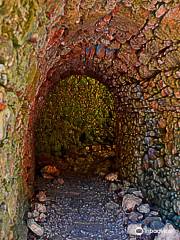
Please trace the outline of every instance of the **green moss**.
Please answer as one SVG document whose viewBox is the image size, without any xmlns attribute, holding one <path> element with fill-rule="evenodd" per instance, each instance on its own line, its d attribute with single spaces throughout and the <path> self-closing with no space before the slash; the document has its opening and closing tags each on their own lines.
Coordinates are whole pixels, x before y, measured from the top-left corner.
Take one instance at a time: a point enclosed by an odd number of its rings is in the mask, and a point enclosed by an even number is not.
<svg viewBox="0 0 180 240">
<path fill-rule="evenodd" d="M 49 94 L 46 100 L 46 103 L 38 121 L 36 125 L 36 154 L 46 153 L 48 156 L 50 152 L 53 156 L 60 156 L 67 152 L 71 151 L 71 149 L 77 149 L 84 146 L 95 143 L 100 144 L 111 144 L 114 139 L 114 102 L 112 96 L 106 87 L 93 79 L 82 77 L 76 77 L 72 76 L 71 78 L 60 81 L 54 89 Z"/>
</svg>

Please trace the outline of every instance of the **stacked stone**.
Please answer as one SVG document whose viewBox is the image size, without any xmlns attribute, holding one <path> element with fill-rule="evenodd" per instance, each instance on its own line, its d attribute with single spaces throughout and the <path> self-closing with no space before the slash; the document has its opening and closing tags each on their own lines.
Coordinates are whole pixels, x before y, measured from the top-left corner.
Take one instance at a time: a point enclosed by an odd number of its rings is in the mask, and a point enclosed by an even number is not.
<svg viewBox="0 0 180 240">
<path fill-rule="evenodd" d="M 3 70 L 1 77 L 2 86 L 6 82 L 8 73 L 8 83 L 5 92 L 10 94 L 7 103 L 14 98 L 16 103 L 12 103 L 15 114 L 14 122 L 16 127 L 13 134 L 8 134 L 8 142 L 1 147 L 2 165 L 1 187 L 2 191 L 0 203 L 6 202 L 8 211 L 2 221 L 2 235 L 6 240 L 10 231 L 10 222 L 18 224 L 18 220 L 14 218 L 14 205 L 20 206 L 20 199 L 25 199 L 24 193 L 31 192 L 34 175 L 33 140 L 33 125 L 50 89 L 57 81 L 74 73 L 91 76 L 103 83 L 112 91 L 116 99 L 117 121 L 118 164 L 121 175 L 138 184 L 146 194 L 148 198 L 156 203 L 161 207 L 163 215 L 178 226 L 178 174 L 179 170 L 178 163 L 180 157 L 179 128 L 180 111 L 179 107 L 180 89 L 179 80 L 180 76 L 179 71 L 180 54 L 179 33 L 180 24 L 179 19 L 179 1 L 175 0 L 131 1 L 125 0 L 120 2 L 114 1 L 72 1 L 68 3 L 49 0 L 45 2 L 35 0 L 24 3 L 13 1 L 0 3 L 3 7 L 1 19 L 1 53 L 2 57 L 1 61 L 7 69 Z M 1 126 L 2 140 L 7 134 L 7 123 L 2 122 Z M 1 116 L 8 108 L 1 102 Z M 1 96 L 5 95 L 3 89 Z"/>
</svg>

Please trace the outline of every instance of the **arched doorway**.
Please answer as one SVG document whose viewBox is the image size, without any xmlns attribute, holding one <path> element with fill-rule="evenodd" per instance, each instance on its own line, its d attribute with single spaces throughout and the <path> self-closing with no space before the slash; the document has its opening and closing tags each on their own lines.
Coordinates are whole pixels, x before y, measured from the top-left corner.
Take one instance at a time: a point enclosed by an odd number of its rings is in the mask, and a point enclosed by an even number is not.
<svg viewBox="0 0 180 240">
<path fill-rule="evenodd" d="M 104 151 L 104 155 L 109 146 L 110 155 L 114 156 L 114 163 L 115 161 L 115 102 L 111 93 L 104 85 L 99 83 L 97 80 L 84 76 L 72 76 L 60 81 L 48 93 L 45 104 L 39 113 L 34 127 L 35 147 L 35 156 L 37 168 L 40 170 L 43 166 L 50 165 L 59 164 L 59 168 L 65 171 L 73 171 L 73 170 L 82 174 L 91 174 L 96 173 L 96 167 L 98 170 L 98 164 L 103 165 L 103 154 L 97 155 Z M 108 165 L 108 153 L 105 159 Z M 104 175 L 108 173 L 108 168 L 104 174 Z"/>
</svg>

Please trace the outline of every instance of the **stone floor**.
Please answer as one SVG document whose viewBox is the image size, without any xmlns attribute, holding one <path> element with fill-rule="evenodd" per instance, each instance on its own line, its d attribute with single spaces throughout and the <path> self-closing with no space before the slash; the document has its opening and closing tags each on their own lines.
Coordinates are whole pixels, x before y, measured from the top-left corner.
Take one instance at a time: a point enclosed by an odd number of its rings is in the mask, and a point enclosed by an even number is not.
<svg viewBox="0 0 180 240">
<path fill-rule="evenodd" d="M 121 204 L 119 204 L 114 192 L 109 192 L 109 183 L 101 178 L 97 177 L 89 177 L 83 176 L 79 177 L 77 176 L 70 175 L 66 176 L 63 176 L 64 183 L 60 184 L 57 180 L 51 180 L 40 178 L 38 179 L 36 189 L 37 191 L 44 190 L 46 193 L 46 202 L 45 200 L 47 218 L 39 223 L 44 229 L 44 234 L 40 237 L 35 236 L 31 231 L 29 231 L 28 240 L 33 240 L 37 239 L 44 240 L 107 240 L 124 240 L 131 239 L 127 234 L 127 230 L 125 214 L 122 210 Z M 132 239 L 153 239 L 151 236 L 140 236 Z"/>
</svg>

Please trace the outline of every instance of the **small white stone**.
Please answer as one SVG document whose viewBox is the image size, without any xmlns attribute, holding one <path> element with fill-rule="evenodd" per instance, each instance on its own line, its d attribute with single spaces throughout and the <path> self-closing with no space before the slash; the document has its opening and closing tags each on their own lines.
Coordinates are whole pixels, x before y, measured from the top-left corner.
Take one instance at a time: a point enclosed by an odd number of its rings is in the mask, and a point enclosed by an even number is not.
<svg viewBox="0 0 180 240">
<path fill-rule="evenodd" d="M 160 59 L 158 59 L 158 63 L 161 65 L 165 63 Z"/>
<path fill-rule="evenodd" d="M 7 75 L 7 74 L 2 73 L 1 76 L 1 81 L 3 85 L 7 85 L 7 80 L 8 82 Z"/>
<path fill-rule="evenodd" d="M 4 64 L 0 64 L 0 71 L 2 71 L 6 68 L 4 68 Z"/>
<path fill-rule="evenodd" d="M 151 211 L 149 214 L 149 216 L 158 216 L 159 214 L 159 213 L 155 211 Z"/>
<path fill-rule="evenodd" d="M 142 199 L 143 196 L 141 191 L 133 191 L 133 194 L 138 197 L 141 197 Z"/>
<path fill-rule="evenodd" d="M 180 71 L 176 71 L 176 77 L 180 78 Z"/>
<path fill-rule="evenodd" d="M 32 218 L 33 216 L 32 212 L 28 212 L 27 215 L 28 218 Z"/>
<path fill-rule="evenodd" d="M 150 208 L 149 204 L 144 204 L 140 205 L 138 208 L 137 206 L 137 210 L 141 213 L 146 213 L 146 214 L 150 212 Z"/>
</svg>

